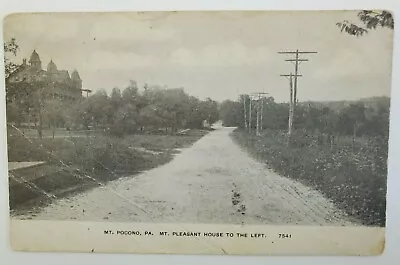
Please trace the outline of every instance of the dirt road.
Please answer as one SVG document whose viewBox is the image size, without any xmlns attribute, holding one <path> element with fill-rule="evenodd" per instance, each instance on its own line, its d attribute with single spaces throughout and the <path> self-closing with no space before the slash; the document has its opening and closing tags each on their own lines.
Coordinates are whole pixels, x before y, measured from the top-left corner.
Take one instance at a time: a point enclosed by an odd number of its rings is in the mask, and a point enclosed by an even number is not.
<svg viewBox="0 0 400 265">
<path fill-rule="evenodd" d="M 292 180 L 282 177 L 267 169 L 265 165 L 251 158 L 234 143 L 229 135 L 233 128 L 218 127 L 198 141 L 191 147 L 183 150 L 170 163 L 133 177 L 121 179 L 109 183 L 105 186 L 94 189 L 67 199 L 61 199 L 43 209 L 40 213 L 28 217 L 34 219 L 71 220 L 137 222 L 222 223 L 239 224 L 293 224 L 316 225 L 352 225 L 348 218 L 320 193 Z"/>
</svg>

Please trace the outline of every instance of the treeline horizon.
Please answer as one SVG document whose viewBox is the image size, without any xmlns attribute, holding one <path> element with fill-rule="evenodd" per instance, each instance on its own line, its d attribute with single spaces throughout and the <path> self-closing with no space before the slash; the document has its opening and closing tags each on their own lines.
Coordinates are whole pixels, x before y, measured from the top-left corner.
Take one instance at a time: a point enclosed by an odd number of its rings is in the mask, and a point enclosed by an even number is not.
<svg viewBox="0 0 400 265">
<path fill-rule="evenodd" d="M 54 129 L 64 127 L 68 129 L 105 129 L 113 135 L 120 136 L 146 130 L 164 130 L 172 133 L 181 128 L 204 128 L 204 122 L 211 124 L 219 120 L 218 103 L 210 98 L 201 100 L 186 93 L 183 88 L 175 88 L 147 87 L 139 90 L 136 81 L 131 80 L 128 86 L 122 89 L 114 87 L 109 95 L 104 89 L 99 89 L 94 93 L 75 102 L 69 102 L 58 99 L 44 99 L 38 95 L 39 89 L 32 94 L 20 93 L 13 102 L 7 102 L 7 122 L 12 122 L 18 124 L 29 122 L 35 123 L 36 127 L 41 126 Z"/>
<path fill-rule="evenodd" d="M 358 100 L 326 101 L 301 101 L 297 103 L 294 118 L 294 129 L 329 134 L 360 136 L 379 136 L 388 137 L 390 108 L 390 97 L 382 96 L 362 98 Z M 280 103 L 275 101 L 274 97 L 266 97 L 263 101 L 263 113 L 262 128 L 280 130 L 284 131 L 288 129 L 289 104 L 285 102 Z M 247 117 L 249 113 L 248 107 L 250 101 L 248 95 L 241 95 L 238 100 L 225 100 L 220 105 L 220 117 L 226 126 L 244 128 L 245 126 L 245 105 Z M 256 108 L 252 109 L 252 128 L 256 128 Z M 258 100 L 253 100 L 253 105 L 257 104 Z"/>
<path fill-rule="evenodd" d="M 135 82 L 138 87 L 140 83 L 142 84 L 142 89 L 144 90 L 148 88 L 155 89 L 163 90 L 174 89 L 182 89 L 188 94 L 201 100 L 211 99 L 219 104 L 223 103 L 225 101 L 237 101 L 239 97 L 246 94 L 244 93 L 240 94 L 239 93 L 237 97 L 233 98 L 216 99 L 211 96 L 202 96 L 204 97 L 189 94 L 185 88 L 185 87 L 176 86 L 174 87 L 169 87 L 166 85 L 149 84 L 144 82 L 140 82 L 131 79 L 128 83 L 132 81 Z M 379 100 L 386 100 L 391 98 L 391 96 L 385 95 L 377 95 L 373 96 L 369 96 L 361 97 L 354 99 L 332 99 L 334 100 L 328 99 L 324 100 L 306 99 L 298 99 L 298 104 L 311 103 L 331 103 L 354 102 L 362 101 Z M 100 91 L 102 91 L 110 95 L 114 89 L 109 89 L 102 87 L 92 91 L 92 95 Z M 288 99 L 280 101 L 275 99 L 275 97 L 270 95 L 270 97 L 274 97 L 274 101 L 277 103 L 289 103 Z M 120 89 L 119 85 L 112 87 Z"/>
</svg>

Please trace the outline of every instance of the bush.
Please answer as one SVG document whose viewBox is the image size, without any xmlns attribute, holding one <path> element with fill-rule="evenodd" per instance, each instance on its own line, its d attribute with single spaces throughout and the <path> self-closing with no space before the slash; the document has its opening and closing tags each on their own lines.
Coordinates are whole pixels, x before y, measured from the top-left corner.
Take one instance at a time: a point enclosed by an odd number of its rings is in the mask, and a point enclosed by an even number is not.
<svg viewBox="0 0 400 265">
<path fill-rule="evenodd" d="M 58 160 L 67 165 L 86 171 L 93 173 L 107 173 L 111 179 L 116 172 L 128 172 L 132 173 L 142 169 L 149 165 L 150 161 L 136 150 L 124 145 L 122 139 L 103 136 L 97 136 L 95 137 L 74 138 L 67 141 L 64 139 L 47 139 L 43 141 L 44 148 Z"/>
<path fill-rule="evenodd" d="M 370 138 L 357 146 L 343 145 L 332 148 L 326 145 L 318 145 L 318 135 L 307 134 L 306 132 L 297 132 L 293 136 L 293 144 L 288 148 L 284 134 L 278 131 L 269 131 L 260 137 L 248 134 L 243 131 L 238 130 L 233 133 L 233 138 L 253 155 L 262 161 L 266 161 L 277 173 L 300 181 L 323 192 L 328 197 L 349 214 L 360 219 L 365 225 L 385 226 L 386 196 L 387 160 L 387 145 L 382 145 L 380 140 Z"/>
<path fill-rule="evenodd" d="M 39 142 L 38 144 L 34 139 L 28 139 L 21 135 L 21 133 L 12 128 L 8 128 L 7 144 L 8 156 L 8 162 L 33 161 L 50 161 L 51 159 L 50 155 L 41 147 Z"/>
<path fill-rule="evenodd" d="M 110 126 L 107 130 L 107 134 L 111 136 L 122 138 L 126 133 L 124 129 L 120 126 L 114 124 Z"/>
</svg>

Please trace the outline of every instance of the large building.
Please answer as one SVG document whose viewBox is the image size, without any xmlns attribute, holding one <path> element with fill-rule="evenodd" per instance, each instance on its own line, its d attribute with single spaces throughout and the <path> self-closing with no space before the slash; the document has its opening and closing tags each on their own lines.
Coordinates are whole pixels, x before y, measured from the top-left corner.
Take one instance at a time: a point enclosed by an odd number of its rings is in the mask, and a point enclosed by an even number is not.
<svg viewBox="0 0 400 265">
<path fill-rule="evenodd" d="M 73 101 L 82 98 L 82 81 L 78 73 L 75 69 L 70 76 L 68 70 L 58 70 L 56 65 L 52 60 L 48 63 L 46 71 L 42 69 L 42 63 L 38 54 L 35 50 L 32 52 L 28 65 L 25 58 L 23 59 L 23 63 L 7 78 L 6 83 L 7 94 L 8 100 L 12 101 L 19 98 L 37 91 L 40 91 L 43 98 L 48 99 L 53 99 L 65 101 Z"/>
</svg>

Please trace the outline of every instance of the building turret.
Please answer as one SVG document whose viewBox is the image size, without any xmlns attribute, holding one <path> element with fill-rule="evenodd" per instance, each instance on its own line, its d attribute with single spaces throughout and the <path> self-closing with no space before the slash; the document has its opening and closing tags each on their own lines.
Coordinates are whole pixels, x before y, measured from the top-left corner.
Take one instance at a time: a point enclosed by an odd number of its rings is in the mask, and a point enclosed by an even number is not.
<svg viewBox="0 0 400 265">
<path fill-rule="evenodd" d="M 76 69 L 72 72 L 71 77 L 71 79 L 74 84 L 76 89 L 81 89 L 82 87 L 82 81 L 77 70 Z"/>
<path fill-rule="evenodd" d="M 81 81 L 80 75 L 79 74 L 77 70 L 76 69 L 72 72 L 71 77 L 71 79 L 74 80 L 80 80 Z"/>
<path fill-rule="evenodd" d="M 58 69 L 57 71 L 57 67 L 55 63 L 51 60 L 48 65 L 47 68 L 47 72 L 50 73 L 57 73 Z"/>
<path fill-rule="evenodd" d="M 32 53 L 32 54 L 30 58 L 29 62 L 32 68 L 33 68 L 37 70 L 42 70 L 40 58 L 37 52 L 34 50 Z"/>
</svg>

